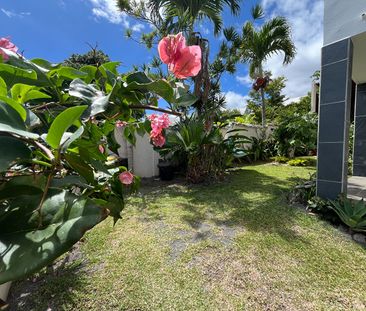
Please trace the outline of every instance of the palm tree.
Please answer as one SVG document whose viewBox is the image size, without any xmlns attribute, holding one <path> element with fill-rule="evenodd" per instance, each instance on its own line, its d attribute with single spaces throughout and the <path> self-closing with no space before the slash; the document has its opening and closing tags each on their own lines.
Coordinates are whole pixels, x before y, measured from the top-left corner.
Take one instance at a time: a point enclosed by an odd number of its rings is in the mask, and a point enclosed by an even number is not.
<svg viewBox="0 0 366 311">
<path fill-rule="evenodd" d="M 189 32 L 193 32 L 195 22 L 200 20 L 207 19 L 213 23 L 215 36 L 221 31 L 223 22 L 221 16 L 225 6 L 229 7 L 233 15 L 237 15 L 240 11 L 240 4 L 241 0 L 163 0 L 150 0 L 148 3 L 151 13 L 157 17 L 164 15 L 163 19 L 169 20 L 169 17 L 175 19 L 176 21 L 175 25 L 181 29 L 175 29 Z"/>
<path fill-rule="evenodd" d="M 284 57 L 283 62 L 284 65 L 291 63 L 294 58 L 296 53 L 296 49 L 291 37 L 291 29 L 287 20 L 283 17 L 275 17 L 266 21 L 258 27 L 255 23 L 264 17 L 264 13 L 263 8 L 259 5 L 252 7 L 252 15 L 253 21 L 249 21 L 244 24 L 241 35 L 237 34 L 234 28 L 225 29 L 224 33 L 228 41 L 237 41 L 238 49 L 238 56 L 241 61 L 249 64 L 249 74 L 252 79 L 261 79 L 262 82 L 266 79 L 263 67 L 265 62 L 274 55 L 282 53 Z M 266 128 L 266 114 L 264 85 L 258 87 L 261 93 L 262 109 L 262 127 Z"/>
<path fill-rule="evenodd" d="M 207 19 L 214 23 L 214 32 L 217 36 L 221 30 L 223 22 L 221 16 L 226 6 L 230 8 L 232 14 L 237 15 L 240 11 L 240 4 L 242 0 L 149 0 L 145 1 L 133 0 L 116 0 L 117 7 L 122 11 L 140 20 L 154 25 L 160 35 L 163 36 L 170 33 L 182 31 L 188 33 L 193 32 L 194 24 L 200 20 Z"/>
</svg>

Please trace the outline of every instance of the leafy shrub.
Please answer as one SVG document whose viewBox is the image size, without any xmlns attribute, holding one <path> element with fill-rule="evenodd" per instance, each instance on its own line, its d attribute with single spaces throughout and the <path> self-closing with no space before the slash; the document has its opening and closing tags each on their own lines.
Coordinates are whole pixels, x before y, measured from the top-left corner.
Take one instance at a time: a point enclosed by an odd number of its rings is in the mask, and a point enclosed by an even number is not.
<svg viewBox="0 0 366 311">
<path fill-rule="evenodd" d="M 271 139 L 252 137 L 249 140 L 250 147 L 249 147 L 248 151 L 252 160 L 255 161 L 262 160 L 260 161 L 265 161 L 269 159 L 275 155 L 276 154 L 275 147 L 275 142 Z"/>
<path fill-rule="evenodd" d="M 362 232 L 366 232 L 366 206 L 363 200 L 356 202 L 345 197 L 341 196 L 339 199 L 331 202 L 330 208 L 338 215 L 342 222 L 352 229 L 352 230 Z"/>
<path fill-rule="evenodd" d="M 291 166 L 307 166 L 307 162 L 308 164 L 307 160 L 301 159 L 292 159 L 294 160 L 289 160 L 287 163 Z"/>
<path fill-rule="evenodd" d="M 271 160 L 275 162 L 284 164 L 288 162 L 290 159 L 286 157 L 282 156 L 274 156 L 276 157 L 271 157 Z"/>
<path fill-rule="evenodd" d="M 110 216 L 116 221 L 121 217 L 126 195 L 137 187 L 139 178 L 128 172 L 115 161 L 108 161 L 109 151 L 116 154 L 119 147 L 114 136 L 116 126 L 122 125 L 124 137 L 134 144 L 136 133 L 143 134 L 151 130 L 150 121 L 139 122 L 131 117 L 132 110 L 146 108 L 146 101 L 159 96 L 179 108 L 181 101 L 189 105 L 195 102 L 196 98 L 172 83 L 162 80 L 153 80 L 143 72 L 135 72 L 131 74 L 120 74 L 117 70 L 119 62 L 104 63 L 98 67 L 84 66 L 78 70 L 41 59 L 29 60 L 5 49 L 0 49 L 7 57 L 0 57 L 0 144 L 3 151 L 0 155 L 0 284 L 24 277 L 42 268 L 70 249 L 72 245 L 81 239 L 85 232 Z"/>
<path fill-rule="evenodd" d="M 292 115 L 287 115 L 282 118 L 274 132 L 274 139 L 276 142 L 276 148 L 279 155 L 285 156 L 304 155 L 308 155 L 310 151 L 316 148 L 317 136 L 317 128 L 318 122 L 317 115 L 313 113 L 309 113 L 305 115 L 301 115 L 296 113 Z"/>
</svg>

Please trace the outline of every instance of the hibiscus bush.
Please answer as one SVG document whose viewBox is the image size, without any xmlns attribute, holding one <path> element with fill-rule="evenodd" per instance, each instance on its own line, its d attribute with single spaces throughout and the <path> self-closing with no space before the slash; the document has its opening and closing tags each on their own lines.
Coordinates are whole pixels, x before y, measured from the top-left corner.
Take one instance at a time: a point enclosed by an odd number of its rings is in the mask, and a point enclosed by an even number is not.
<svg viewBox="0 0 366 311">
<path fill-rule="evenodd" d="M 167 116 L 151 116 L 149 120 L 139 122 L 132 117 L 131 110 L 136 109 L 157 109 L 157 97 L 163 98 L 174 108 L 192 105 L 196 100 L 179 81 L 153 80 L 143 72 L 120 74 L 117 70 L 119 62 L 110 62 L 97 67 L 89 65 L 76 69 L 58 64 L 53 64 L 43 59 L 28 60 L 19 54 L 15 45 L 3 37 L 0 41 L 0 143 L 1 147 L 0 164 L 0 284 L 24 277 L 46 266 L 80 240 L 84 233 L 110 215 L 116 222 L 121 216 L 125 195 L 137 188 L 140 179 L 123 167 L 117 165 L 118 161 L 110 161 L 110 156 L 117 153 L 119 147 L 115 139 L 115 127 L 121 127 L 125 138 L 134 143 L 136 134 L 143 135 L 147 132 L 151 132 L 152 141 L 157 145 L 163 145 L 165 141 L 163 130 L 169 125 Z"/>
</svg>

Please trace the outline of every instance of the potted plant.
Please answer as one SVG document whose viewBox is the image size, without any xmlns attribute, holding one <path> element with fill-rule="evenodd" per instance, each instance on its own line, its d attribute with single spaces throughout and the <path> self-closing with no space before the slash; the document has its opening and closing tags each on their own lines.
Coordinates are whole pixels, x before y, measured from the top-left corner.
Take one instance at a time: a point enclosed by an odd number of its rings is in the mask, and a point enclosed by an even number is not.
<svg viewBox="0 0 366 311">
<path fill-rule="evenodd" d="M 169 181 L 174 179 L 175 166 L 171 163 L 171 161 L 165 159 L 161 159 L 158 164 L 159 172 L 159 176 L 161 180 L 165 181 Z"/>
</svg>

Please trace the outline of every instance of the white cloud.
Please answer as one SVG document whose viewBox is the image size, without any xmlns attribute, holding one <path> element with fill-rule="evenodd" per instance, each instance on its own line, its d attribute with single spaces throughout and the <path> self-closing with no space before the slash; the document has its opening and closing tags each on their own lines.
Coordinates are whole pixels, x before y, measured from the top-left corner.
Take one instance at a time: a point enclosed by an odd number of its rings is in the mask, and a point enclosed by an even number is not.
<svg viewBox="0 0 366 311">
<path fill-rule="evenodd" d="M 145 27 L 146 26 L 140 23 L 136 24 L 131 27 L 131 30 L 137 32 L 141 32 Z"/>
<path fill-rule="evenodd" d="M 236 80 L 241 84 L 247 86 L 252 86 L 253 82 L 253 79 L 250 78 L 249 74 L 245 76 L 236 76 Z"/>
<path fill-rule="evenodd" d="M 0 9 L 8 18 L 18 17 L 19 18 L 23 18 L 23 17 L 31 15 L 31 13 L 29 12 L 22 12 L 18 13 L 14 11 L 7 10 L 3 8 Z"/>
<path fill-rule="evenodd" d="M 226 100 L 226 107 L 229 109 L 238 109 L 243 113 L 244 113 L 247 105 L 248 96 L 245 96 L 238 93 L 231 91 L 229 91 L 223 94 L 225 96 Z"/>
<path fill-rule="evenodd" d="M 292 36 L 297 49 L 297 54 L 295 60 L 289 65 L 283 67 L 281 55 L 275 56 L 268 61 L 265 67 L 273 73 L 274 77 L 282 75 L 288 79 L 285 94 L 291 99 L 300 97 L 305 95 L 311 90 L 311 75 L 320 68 L 321 49 L 323 42 L 323 0 L 304 0 L 300 1 L 288 0 L 263 0 L 263 5 L 266 11 L 270 11 L 273 16 L 283 16 L 287 18 L 292 27 Z"/>
<path fill-rule="evenodd" d="M 116 2 L 115 0 L 89 0 L 89 1 L 93 7 L 92 11 L 94 16 L 97 18 L 102 18 L 106 19 L 110 22 L 116 24 L 121 24 L 125 27 L 129 27 L 130 25 L 129 21 L 128 20 L 127 14 L 119 11 L 117 7 Z"/>
<path fill-rule="evenodd" d="M 118 8 L 115 0 L 87 0 L 91 3 L 92 7 L 92 12 L 94 16 L 98 19 L 105 19 L 114 24 L 119 24 L 126 28 L 131 28 L 133 31 L 140 32 L 145 28 L 145 25 L 138 23 L 131 26 L 131 20 L 128 15 L 124 12 L 120 12 Z M 139 0 L 144 1 L 146 0 Z"/>
</svg>

